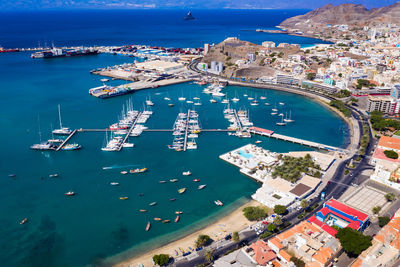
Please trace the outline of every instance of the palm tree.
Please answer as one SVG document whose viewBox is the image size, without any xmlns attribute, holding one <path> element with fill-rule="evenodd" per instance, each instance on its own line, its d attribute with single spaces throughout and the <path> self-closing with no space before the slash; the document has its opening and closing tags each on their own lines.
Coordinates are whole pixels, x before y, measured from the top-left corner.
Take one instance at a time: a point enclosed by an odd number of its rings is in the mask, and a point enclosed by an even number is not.
<svg viewBox="0 0 400 267">
<path fill-rule="evenodd" d="M 273 221 L 273 223 L 279 226 L 280 225 L 283 223 L 282 220 L 281 216 L 276 216 Z"/>
<path fill-rule="evenodd" d="M 214 257 L 214 251 L 212 250 L 206 250 L 204 255 L 207 262 L 210 263 L 213 261 Z"/>
</svg>

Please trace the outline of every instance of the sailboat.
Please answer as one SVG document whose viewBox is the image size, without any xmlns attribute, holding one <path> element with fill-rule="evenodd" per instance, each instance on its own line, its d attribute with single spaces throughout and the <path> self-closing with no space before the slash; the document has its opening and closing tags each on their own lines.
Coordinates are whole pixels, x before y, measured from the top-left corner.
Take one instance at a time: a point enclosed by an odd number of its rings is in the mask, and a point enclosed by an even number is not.
<svg viewBox="0 0 400 267">
<path fill-rule="evenodd" d="M 56 145 L 52 142 L 46 141 L 48 142 L 42 142 L 41 132 L 40 127 L 40 121 L 38 117 L 39 136 L 39 140 L 40 142 L 39 144 L 35 144 L 29 147 L 34 150 L 53 150 L 57 149 L 57 145 Z"/>
<path fill-rule="evenodd" d="M 291 110 L 289 113 L 289 118 L 285 118 L 284 121 L 286 122 L 290 122 L 288 123 L 293 122 L 295 121 L 292 119 L 291 118 Z"/>
<path fill-rule="evenodd" d="M 58 105 L 58 109 L 59 117 L 60 128 L 58 129 L 53 130 L 52 133 L 58 135 L 68 135 L 72 133 L 72 130 L 71 129 L 67 127 L 63 127 L 62 124 L 61 113 L 60 109 L 60 105 Z"/>
<path fill-rule="evenodd" d="M 276 125 L 281 126 L 285 126 L 286 124 L 287 123 L 283 121 L 283 117 L 282 115 L 281 119 L 282 117 L 281 122 L 277 122 Z"/>
</svg>

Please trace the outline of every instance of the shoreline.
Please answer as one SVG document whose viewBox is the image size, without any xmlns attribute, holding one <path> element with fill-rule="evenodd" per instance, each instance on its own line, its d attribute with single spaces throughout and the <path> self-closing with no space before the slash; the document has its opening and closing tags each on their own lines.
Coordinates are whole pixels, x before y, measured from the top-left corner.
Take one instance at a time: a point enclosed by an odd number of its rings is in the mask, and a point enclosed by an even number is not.
<svg viewBox="0 0 400 267">
<path fill-rule="evenodd" d="M 146 267 L 153 266 L 152 256 L 156 254 L 168 254 L 173 258 L 175 254 L 175 249 L 181 255 L 179 248 L 183 248 L 185 250 L 189 247 L 195 248 L 194 243 L 199 234 L 205 234 L 210 236 L 215 241 L 222 239 L 229 233 L 242 230 L 253 223 L 245 218 L 242 211 L 244 207 L 255 205 L 262 205 L 254 200 L 248 198 L 247 202 L 226 215 L 218 219 L 212 223 L 205 226 L 200 229 L 185 235 L 181 238 L 163 245 L 158 245 L 158 247 L 149 251 L 140 254 L 114 264 L 115 267 L 134 267 L 141 263 Z"/>
</svg>

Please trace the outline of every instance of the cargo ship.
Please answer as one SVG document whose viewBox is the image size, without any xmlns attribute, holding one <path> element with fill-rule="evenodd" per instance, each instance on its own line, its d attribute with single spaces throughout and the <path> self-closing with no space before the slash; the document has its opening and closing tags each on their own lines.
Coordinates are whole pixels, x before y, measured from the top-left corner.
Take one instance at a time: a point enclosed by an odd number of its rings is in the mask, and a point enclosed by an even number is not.
<svg viewBox="0 0 400 267">
<path fill-rule="evenodd" d="M 92 55 L 96 55 L 99 53 L 97 49 L 92 48 L 78 49 L 69 50 L 67 51 L 63 49 L 59 48 L 51 48 L 53 49 L 41 51 L 31 54 L 31 58 L 53 58 L 58 57 L 77 56 Z"/>
</svg>

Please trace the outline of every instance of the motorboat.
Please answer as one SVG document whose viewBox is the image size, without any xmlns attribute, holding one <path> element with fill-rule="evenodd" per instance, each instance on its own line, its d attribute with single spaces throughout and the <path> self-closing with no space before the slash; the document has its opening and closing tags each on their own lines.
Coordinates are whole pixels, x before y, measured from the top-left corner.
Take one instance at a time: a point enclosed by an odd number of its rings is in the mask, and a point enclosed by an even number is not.
<svg viewBox="0 0 400 267">
<path fill-rule="evenodd" d="M 69 150 L 77 150 L 81 149 L 81 146 L 78 144 L 67 144 L 65 145 L 60 149 L 68 151 Z"/>
<path fill-rule="evenodd" d="M 192 173 L 189 171 L 184 171 L 182 174 L 182 175 L 187 176 L 191 175 Z"/>
<path fill-rule="evenodd" d="M 110 182 L 110 185 L 114 186 L 118 186 L 120 184 L 117 182 Z"/>
<path fill-rule="evenodd" d="M 148 205 L 152 206 L 155 206 L 157 203 L 158 202 L 153 202 Z"/>
<path fill-rule="evenodd" d="M 120 200 L 128 200 L 128 197 L 120 197 Z"/>
<path fill-rule="evenodd" d="M 170 223 L 170 220 L 163 220 L 162 223 Z"/>
<path fill-rule="evenodd" d="M 74 196 L 75 194 L 75 192 L 71 191 L 69 191 L 65 193 L 65 196 Z"/>
<path fill-rule="evenodd" d="M 178 181 L 178 179 L 170 179 L 170 182 L 174 183 Z"/>
<path fill-rule="evenodd" d="M 124 175 L 128 173 L 127 171 L 121 171 L 120 173 Z"/>
<path fill-rule="evenodd" d="M 136 169 L 132 169 L 129 171 L 131 174 L 142 173 L 147 171 L 147 168 L 139 168 L 141 169 L 137 168 Z"/>
<path fill-rule="evenodd" d="M 157 221 L 161 221 L 162 219 L 158 217 L 155 217 L 154 220 Z"/>
<path fill-rule="evenodd" d="M 139 211 L 143 213 L 148 211 L 144 209 L 140 209 Z"/>
<path fill-rule="evenodd" d="M 199 182 L 201 180 L 197 179 L 193 179 L 193 182 Z"/>
<path fill-rule="evenodd" d="M 134 147 L 134 144 L 132 143 L 123 143 L 122 147 L 125 148 L 130 148 Z"/>
<path fill-rule="evenodd" d="M 183 214 L 183 211 L 175 211 L 175 214 L 180 215 L 178 214 Z"/>
<path fill-rule="evenodd" d="M 172 198 L 168 200 L 172 202 L 177 200 L 175 199 L 177 198 Z"/>
<path fill-rule="evenodd" d="M 20 221 L 20 225 L 25 224 L 28 220 L 29 219 L 25 218 L 24 219 Z M 179 216 L 178 215 L 178 217 L 179 217 Z"/>
<path fill-rule="evenodd" d="M 151 229 L 151 224 L 149 220 L 146 226 L 145 231 L 149 231 L 150 227 Z"/>
<path fill-rule="evenodd" d="M 159 183 L 162 183 L 160 184 L 165 183 L 167 182 L 164 180 L 160 180 Z"/>
<path fill-rule="evenodd" d="M 185 101 L 187 99 L 184 97 L 179 97 L 178 100 L 181 101 Z"/>
<path fill-rule="evenodd" d="M 176 223 L 179 221 L 180 217 L 181 216 L 177 215 L 174 221 Z"/>
</svg>

